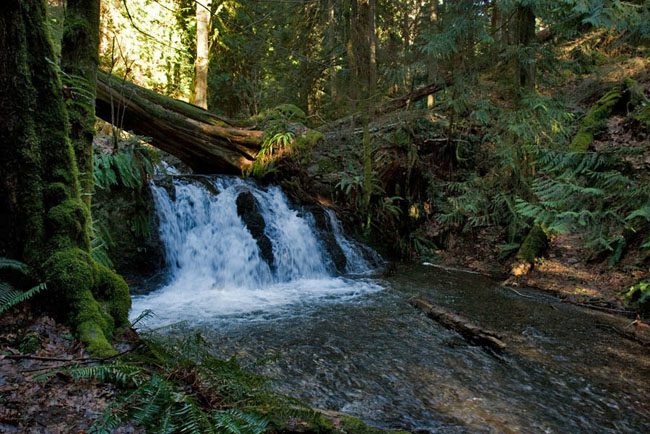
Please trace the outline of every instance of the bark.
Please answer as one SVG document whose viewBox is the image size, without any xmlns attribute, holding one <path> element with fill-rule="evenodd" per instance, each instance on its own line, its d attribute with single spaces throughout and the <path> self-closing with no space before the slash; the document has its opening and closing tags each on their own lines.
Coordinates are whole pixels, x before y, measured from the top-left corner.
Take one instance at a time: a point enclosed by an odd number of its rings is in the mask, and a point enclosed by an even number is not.
<svg viewBox="0 0 650 434">
<path fill-rule="evenodd" d="M 127 285 L 111 271 L 96 264 L 90 256 L 89 207 L 81 198 L 78 167 L 70 137 L 70 129 L 63 89 L 56 67 L 50 60 L 55 56 L 47 28 L 44 0 L 6 0 L 0 10 L 0 117 L 0 184 L 0 255 L 13 257 L 33 266 L 48 286 L 48 306 L 73 325 L 79 337 L 94 355 L 106 355 L 115 353 L 108 341 L 115 326 L 127 324 L 130 301 Z"/>
<path fill-rule="evenodd" d="M 516 11 L 516 32 L 517 42 L 519 49 L 525 52 L 519 54 L 518 69 L 518 80 L 521 87 L 531 90 L 535 89 L 536 73 L 535 60 L 531 52 L 531 43 L 536 39 L 535 28 L 535 16 L 531 5 L 524 6 L 519 4 Z"/>
<path fill-rule="evenodd" d="M 79 178 L 83 200 L 90 205 L 93 187 L 93 173 L 92 142 L 94 133 L 95 113 L 95 92 L 96 74 L 98 62 L 100 5 L 98 0 L 68 0 L 65 11 L 64 31 L 62 41 L 61 64 L 65 73 L 64 78 L 66 93 L 69 97 L 67 103 L 71 129 L 70 134 L 79 170 Z"/>
<path fill-rule="evenodd" d="M 409 304 L 422 311 L 431 319 L 437 322 L 446 328 L 456 331 L 465 338 L 474 343 L 497 351 L 502 351 L 507 347 L 498 334 L 492 331 L 486 330 L 472 323 L 466 319 L 456 314 L 450 312 L 425 300 L 418 298 L 411 299 Z"/>
<path fill-rule="evenodd" d="M 194 92 L 194 104 L 204 109 L 207 109 L 207 86 L 209 55 L 210 12 L 210 0 L 201 0 L 196 2 L 196 18 L 197 22 L 196 41 L 196 58 L 195 69 Z"/>
<path fill-rule="evenodd" d="M 427 54 L 426 60 L 427 68 L 428 82 L 432 83 L 435 82 L 437 74 L 437 66 L 435 57 L 431 54 Z M 428 19 L 428 26 L 432 29 L 437 25 L 438 15 L 438 5 L 436 0 L 429 5 L 430 9 L 427 17 Z M 435 103 L 435 97 L 434 93 L 427 94 L 427 108 L 432 109 Z"/>
<path fill-rule="evenodd" d="M 116 122 L 118 127 L 149 137 L 153 140 L 154 146 L 177 157 L 187 164 L 195 171 L 201 173 L 227 173 L 240 174 L 252 164 L 260 147 L 264 132 L 237 125 L 233 122 L 215 115 L 192 104 L 166 97 L 100 71 L 97 83 L 97 115 L 108 122 Z M 114 112 L 123 113 L 121 119 L 115 120 Z"/>
</svg>

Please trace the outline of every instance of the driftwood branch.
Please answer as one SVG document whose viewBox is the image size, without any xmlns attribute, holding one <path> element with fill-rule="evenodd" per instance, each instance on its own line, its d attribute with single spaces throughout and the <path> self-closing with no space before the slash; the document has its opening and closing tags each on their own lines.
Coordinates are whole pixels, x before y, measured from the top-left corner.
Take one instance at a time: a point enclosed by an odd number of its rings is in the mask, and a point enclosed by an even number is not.
<svg viewBox="0 0 650 434">
<path fill-rule="evenodd" d="M 422 311 L 431 319 L 435 321 L 444 327 L 455 331 L 472 343 L 498 351 L 502 351 L 506 348 L 506 344 L 501 340 L 501 336 L 492 331 L 486 330 L 472 323 L 468 320 L 454 313 L 450 312 L 423 299 L 419 298 L 413 298 L 408 302 L 413 306 Z"/>
</svg>

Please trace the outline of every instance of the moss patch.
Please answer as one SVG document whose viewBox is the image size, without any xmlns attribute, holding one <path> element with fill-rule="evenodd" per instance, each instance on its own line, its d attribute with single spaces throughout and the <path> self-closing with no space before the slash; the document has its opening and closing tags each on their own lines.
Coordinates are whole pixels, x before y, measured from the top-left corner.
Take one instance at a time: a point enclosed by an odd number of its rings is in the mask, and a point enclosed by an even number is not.
<svg viewBox="0 0 650 434">
<path fill-rule="evenodd" d="M 548 238 L 541 226 L 535 225 L 529 232 L 521 245 L 519 250 L 515 256 L 516 260 L 525 262 L 532 265 L 537 257 L 538 258 L 545 252 L 548 247 Z"/>
<path fill-rule="evenodd" d="M 98 264 L 96 272 L 96 281 L 94 287 L 94 296 L 103 303 L 107 312 L 108 312 L 114 321 L 117 327 L 123 327 L 129 324 L 128 318 L 128 314 L 131 307 L 131 300 L 128 285 L 120 275 L 106 267 Z"/>
<path fill-rule="evenodd" d="M 625 91 L 624 86 L 620 85 L 615 87 L 608 92 L 591 107 L 582 120 L 578 131 L 570 145 L 571 152 L 586 152 L 593 141 L 596 134 L 602 131 L 605 126 L 605 122 L 609 117 L 616 106 L 622 99 Z"/>
<path fill-rule="evenodd" d="M 114 329 L 114 320 L 100 305 L 94 298 L 91 289 L 95 286 L 96 266 L 88 253 L 79 248 L 71 247 L 56 252 L 50 256 L 44 265 L 48 286 L 54 291 L 53 308 L 60 312 L 64 309 L 72 309 L 66 316 L 71 323 L 75 325 L 80 339 L 87 346 L 90 353 L 94 355 L 103 356 L 111 354 L 115 352 L 108 341 Z"/>
<path fill-rule="evenodd" d="M 314 130 L 309 129 L 303 134 L 299 136 L 295 139 L 295 146 L 299 149 L 303 149 L 308 150 L 312 149 L 320 142 L 324 140 L 324 136 L 321 132 Z"/>
</svg>

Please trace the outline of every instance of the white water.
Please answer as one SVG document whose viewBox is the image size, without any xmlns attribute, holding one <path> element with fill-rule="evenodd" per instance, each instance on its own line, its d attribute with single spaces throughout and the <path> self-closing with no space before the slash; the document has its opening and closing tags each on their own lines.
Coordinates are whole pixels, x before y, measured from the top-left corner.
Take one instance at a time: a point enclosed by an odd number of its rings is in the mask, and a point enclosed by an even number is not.
<svg viewBox="0 0 650 434">
<path fill-rule="evenodd" d="M 231 177 L 215 179 L 218 196 L 211 193 L 201 184 L 175 180 L 175 200 L 171 199 L 164 188 L 152 185 L 156 208 L 160 221 L 160 236 L 165 248 L 168 265 L 169 280 L 165 286 L 149 294 L 133 298 L 132 315 L 136 316 L 144 310 L 152 310 L 155 316 L 148 326 L 160 326 L 181 321 L 196 323 L 208 322 L 220 317 L 241 317 L 252 318 L 285 312 L 299 305 L 349 300 L 382 288 L 367 279 L 354 279 L 332 275 L 328 270 L 329 259 L 323 249 L 309 218 L 290 208 L 286 197 L 278 187 L 260 189 L 251 182 Z M 272 242 L 275 267 L 273 272 L 261 256 L 257 244 L 237 213 L 236 199 L 241 191 L 251 191 L 257 200 L 260 212 L 266 224 L 265 233 Z M 371 269 L 357 244 L 346 238 L 336 217 L 330 213 L 334 234 L 348 261 L 347 272 L 357 274 L 369 273 Z"/>
</svg>

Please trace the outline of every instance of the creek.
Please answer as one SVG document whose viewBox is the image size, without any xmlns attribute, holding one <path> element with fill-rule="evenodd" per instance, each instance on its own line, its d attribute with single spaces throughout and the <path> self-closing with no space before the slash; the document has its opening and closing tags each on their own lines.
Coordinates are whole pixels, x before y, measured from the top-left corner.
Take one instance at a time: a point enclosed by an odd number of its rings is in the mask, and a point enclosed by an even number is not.
<svg viewBox="0 0 650 434">
<path fill-rule="evenodd" d="M 505 288 L 478 274 L 416 265 L 400 265 L 388 276 L 373 275 L 381 260 L 367 248 L 346 236 L 332 213 L 292 206 L 278 187 L 261 188 L 252 182 L 226 176 L 199 182 L 175 178 L 172 190 L 152 185 L 167 263 L 167 282 L 155 291 L 134 297 L 133 315 L 150 308 L 155 314 L 148 327 L 170 326 L 203 333 L 220 357 L 235 357 L 243 366 L 267 376 L 276 391 L 299 398 L 314 407 L 348 413 L 378 427 L 428 432 L 650 432 L 650 355 L 645 347 L 621 337 L 616 331 L 629 326 L 630 320 L 561 303 L 556 298 L 534 290 Z M 473 345 L 454 332 L 439 326 L 407 303 L 412 296 L 420 296 L 502 334 L 508 346 L 504 353 L 496 354 Z M 253 194 L 255 212 L 265 221 L 262 232 L 242 208 L 242 194 Z"/>
</svg>

